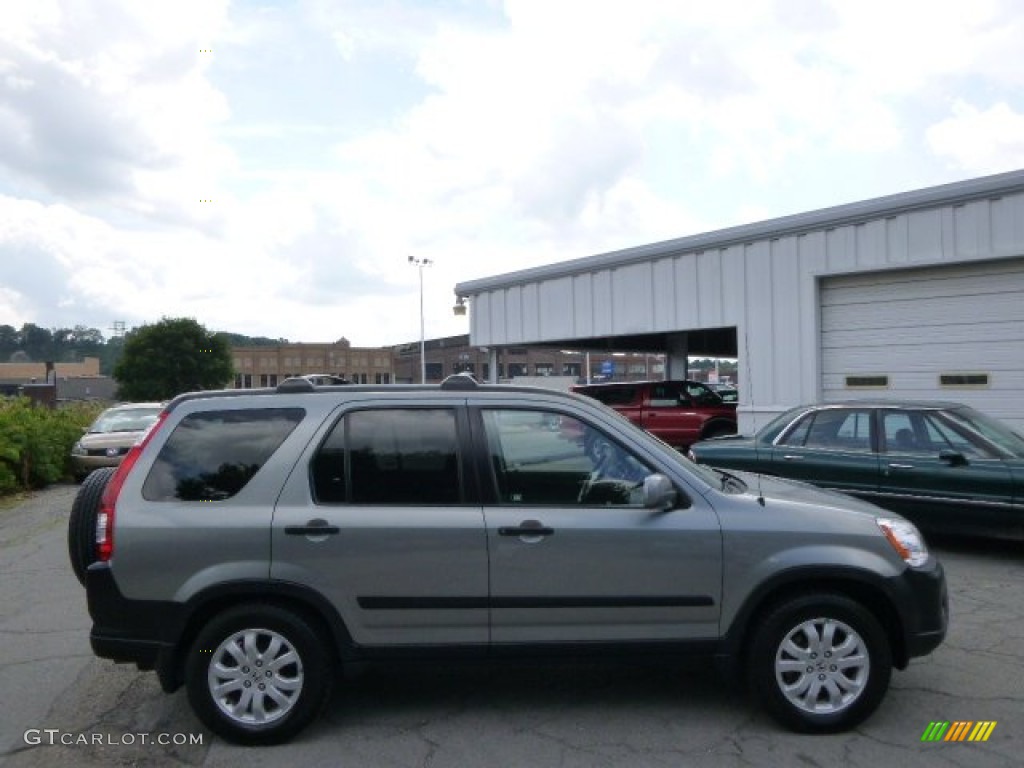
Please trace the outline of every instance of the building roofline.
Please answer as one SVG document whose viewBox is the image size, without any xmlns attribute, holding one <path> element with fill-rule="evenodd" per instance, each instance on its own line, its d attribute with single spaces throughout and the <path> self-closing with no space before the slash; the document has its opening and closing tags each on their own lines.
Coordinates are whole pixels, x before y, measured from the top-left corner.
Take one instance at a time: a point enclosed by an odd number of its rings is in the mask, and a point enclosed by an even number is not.
<svg viewBox="0 0 1024 768">
<path fill-rule="evenodd" d="M 555 263 L 504 274 L 457 283 L 454 294 L 463 297 L 537 281 L 570 276 L 597 269 L 616 267 L 682 253 L 722 248 L 767 238 L 774 238 L 858 223 L 884 215 L 892 215 L 944 205 L 963 203 L 979 199 L 1024 192 L 1024 169 L 940 185 L 753 223 Z"/>
</svg>

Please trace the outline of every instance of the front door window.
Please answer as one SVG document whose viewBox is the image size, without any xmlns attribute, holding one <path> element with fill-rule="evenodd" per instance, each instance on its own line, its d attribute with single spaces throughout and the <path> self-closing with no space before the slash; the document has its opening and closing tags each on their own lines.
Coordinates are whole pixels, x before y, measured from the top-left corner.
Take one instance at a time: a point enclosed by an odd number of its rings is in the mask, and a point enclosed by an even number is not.
<svg viewBox="0 0 1024 768">
<path fill-rule="evenodd" d="M 638 506 L 641 502 L 643 481 L 652 472 L 648 466 L 597 429 L 570 416 L 540 411 L 506 410 L 487 410 L 483 413 L 498 496 L 501 503 L 530 506 L 599 505 Z"/>
</svg>

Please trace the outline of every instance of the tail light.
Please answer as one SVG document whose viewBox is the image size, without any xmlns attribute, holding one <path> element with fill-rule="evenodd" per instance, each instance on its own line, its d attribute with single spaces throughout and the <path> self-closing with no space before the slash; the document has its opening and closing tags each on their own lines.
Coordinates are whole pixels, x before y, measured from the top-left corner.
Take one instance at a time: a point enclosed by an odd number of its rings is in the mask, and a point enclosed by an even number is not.
<svg viewBox="0 0 1024 768">
<path fill-rule="evenodd" d="M 104 489 L 97 515 L 95 536 L 97 561 L 108 562 L 113 554 L 114 545 L 113 534 L 116 504 L 123 484 L 145 447 L 166 419 L 168 412 L 164 411 L 131 448 L 119 465 Z"/>
</svg>

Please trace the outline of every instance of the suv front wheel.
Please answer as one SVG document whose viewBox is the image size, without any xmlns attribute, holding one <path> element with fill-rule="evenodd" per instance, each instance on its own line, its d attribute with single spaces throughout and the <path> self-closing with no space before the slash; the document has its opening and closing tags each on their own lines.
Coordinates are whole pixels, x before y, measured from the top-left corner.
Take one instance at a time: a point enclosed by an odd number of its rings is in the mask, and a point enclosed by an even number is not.
<svg viewBox="0 0 1024 768">
<path fill-rule="evenodd" d="M 185 677 L 190 703 L 204 724 L 224 738 L 241 744 L 275 744 L 285 742 L 315 718 L 329 699 L 335 669 L 321 637 L 304 619 L 288 610 L 269 605 L 240 605 L 214 618 L 199 632 L 186 660 Z"/>
<path fill-rule="evenodd" d="M 892 665 L 891 650 L 885 633 L 874 615 L 857 602 L 842 595 L 816 594 L 791 599 L 776 607 L 759 626 L 753 637 L 748 671 L 752 687 L 766 708 L 776 719 L 796 730 L 808 732 L 831 732 L 850 728 L 862 721 L 876 709 L 888 687 Z"/>
</svg>

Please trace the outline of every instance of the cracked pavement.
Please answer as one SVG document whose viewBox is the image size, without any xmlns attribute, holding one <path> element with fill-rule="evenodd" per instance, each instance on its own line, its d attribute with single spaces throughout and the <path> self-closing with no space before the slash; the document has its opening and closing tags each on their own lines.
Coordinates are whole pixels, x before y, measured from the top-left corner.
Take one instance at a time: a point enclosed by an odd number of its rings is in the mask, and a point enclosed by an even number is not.
<svg viewBox="0 0 1024 768">
<path fill-rule="evenodd" d="M 0 688 L 6 695 L 0 714 L 0 764 L 7 766 L 233 766 L 243 761 L 250 766 L 372 766 L 376 768 L 653 766 L 889 766 L 1019 766 L 1024 740 L 1024 547 L 980 542 L 931 542 L 946 567 L 952 603 L 950 634 L 937 651 L 893 676 L 891 688 L 878 711 L 856 731 L 828 736 L 801 736 L 781 730 L 741 693 L 728 687 L 712 670 L 691 664 L 671 666 L 584 663 L 453 666 L 434 664 L 357 669 L 339 684 L 325 715 L 288 746 L 248 750 L 224 743 L 203 729 L 190 711 L 184 692 L 162 694 L 154 674 L 95 658 L 90 651 L 85 595 L 68 567 L 65 523 L 77 487 L 57 486 L 0 511 Z M 923 730 L 933 720 L 993 720 L 999 722 L 987 743 L 921 743 Z M 56 729 L 67 738 L 99 738 L 105 743 L 72 745 L 26 744 L 25 729 Z M 201 735 L 202 745 L 122 743 L 131 734 Z"/>
</svg>

